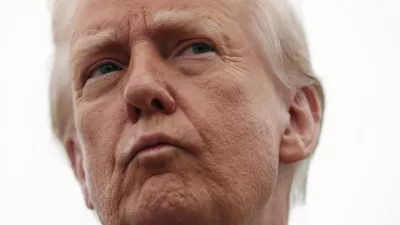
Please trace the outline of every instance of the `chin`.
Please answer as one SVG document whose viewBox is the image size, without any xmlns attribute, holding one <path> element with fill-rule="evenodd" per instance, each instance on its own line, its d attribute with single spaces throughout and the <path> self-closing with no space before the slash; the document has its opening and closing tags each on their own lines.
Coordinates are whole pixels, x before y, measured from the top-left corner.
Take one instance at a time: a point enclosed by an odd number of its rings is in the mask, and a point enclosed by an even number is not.
<svg viewBox="0 0 400 225">
<path fill-rule="evenodd" d="M 137 194 L 132 194 L 125 203 L 125 212 L 124 219 L 127 225 L 178 225 L 213 224 L 211 212 L 213 211 L 210 199 L 210 195 L 202 185 L 194 185 L 178 176 L 179 175 L 164 173 L 166 174 L 155 175 L 149 178 L 140 189 Z"/>
</svg>

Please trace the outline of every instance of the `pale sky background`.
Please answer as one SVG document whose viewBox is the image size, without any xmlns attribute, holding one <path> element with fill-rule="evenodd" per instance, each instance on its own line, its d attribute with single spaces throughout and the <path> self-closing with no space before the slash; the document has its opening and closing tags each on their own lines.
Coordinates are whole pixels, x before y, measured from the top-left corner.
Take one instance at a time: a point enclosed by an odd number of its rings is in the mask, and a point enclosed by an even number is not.
<svg viewBox="0 0 400 225">
<path fill-rule="evenodd" d="M 324 129 L 321 142 L 311 167 L 307 205 L 293 212 L 291 225 L 400 225 L 400 90 L 400 0 L 304 0 L 300 6 L 308 36 L 315 69 L 321 77 L 326 90 L 327 104 Z M 52 49 L 50 33 L 50 19 L 45 0 L 0 0 L 1 5 L 0 20 L 0 214 L 0 225 L 98 225 L 92 213 L 85 208 L 79 187 L 62 155 L 59 147 L 52 138 L 49 127 L 48 84 Z"/>
</svg>

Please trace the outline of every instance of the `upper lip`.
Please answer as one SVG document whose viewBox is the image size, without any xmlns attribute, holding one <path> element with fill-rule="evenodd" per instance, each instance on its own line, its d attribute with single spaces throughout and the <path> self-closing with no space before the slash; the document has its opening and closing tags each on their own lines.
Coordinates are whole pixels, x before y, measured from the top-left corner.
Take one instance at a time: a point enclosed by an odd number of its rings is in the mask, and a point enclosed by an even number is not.
<svg viewBox="0 0 400 225">
<path fill-rule="evenodd" d="M 135 158 L 138 153 L 148 148 L 159 145 L 163 144 L 175 146 L 177 147 L 178 145 L 178 141 L 165 133 L 157 132 L 158 133 L 153 133 L 139 136 L 139 137 L 132 147 L 129 158 L 132 160 Z"/>
</svg>

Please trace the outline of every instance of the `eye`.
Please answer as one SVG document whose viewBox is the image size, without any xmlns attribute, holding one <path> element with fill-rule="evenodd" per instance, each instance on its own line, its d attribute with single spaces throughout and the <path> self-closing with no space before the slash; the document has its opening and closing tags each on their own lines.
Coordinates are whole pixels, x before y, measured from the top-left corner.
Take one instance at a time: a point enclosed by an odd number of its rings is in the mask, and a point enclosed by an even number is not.
<svg viewBox="0 0 400 225">
<path fill-rule="evenodd" d="M 182 50 L 178 56 L 184 56 L 199 55 L 211 52 L 214 52 L 213 46 L 212 48 L 210 44 L 200 42 L 198 43 L 194 43 L 190 45 Z"/>
<path fill-rule="evenodd" d="M 103 63 L 95 67 L 88 73 L 88 78 L 91 78 L 99 76 L 108 74 L 116 71 L 120 71 L 124 69 L 124 68 L 115 63 L 109 62 L 105 62 L 107 63 Z"/>
</svg>

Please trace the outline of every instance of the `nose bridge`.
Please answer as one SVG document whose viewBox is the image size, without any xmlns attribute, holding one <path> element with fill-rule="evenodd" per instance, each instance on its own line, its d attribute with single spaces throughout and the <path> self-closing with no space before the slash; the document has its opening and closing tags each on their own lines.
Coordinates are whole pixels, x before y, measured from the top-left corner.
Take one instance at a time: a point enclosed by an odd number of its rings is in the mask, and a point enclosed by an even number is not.
<svg viewBox="0 0 400 225">
<path fill-rule="evenodd" d="M 141 42 L 143 43 L 139 43 L 134 47 L 133 48 L 131 54 L 131 64 L 133 68 L 131 76 L 133 76 L 136 74 L 149 73 L 148 75 L 154 76 L 159 74 L 158 68 L 163 64 L 162 59 L 157 51 L 150 43 L 146 42 Z"/>
<path fill-rule="evenodd" d="M 158 72 L 156 67 L 154 64 L 158 60 L 156 55 L 149 44 L 144 42 L 138 44 L 132 49 L 129 76 L 128 82 L 125 89 L 125 95 L 129 98 L 129 92 L 139 89 L 143 91 L 147 91 L 158 88 L 159 85 L 161 85 L 159 81 L 160 81 Z M 144 96 L 147 93 L 143 93 Z"/>
<path fill-rule="evenodd" d="M 157 86 L 162 85 L 161 78 L 161 74 L 159 68 L 162 63 L 159 61 L 161 60 L 159 56 L 152 46 L 149 43 L 143 42 L 138 44 L 132 49 L 130 67 L 131 67 L 126 91 L 133 86 L 153 86 L 154 89 Z"/>
<path fill-rule="evenodd" d="M 129 77 L 124 92 L 128 116 L 135 121 L 142 115 L 149 115 L 156 112 L 171 113 L 175 110 L 175 104 L 174 100 L 168 91 L 162 72 L 167 70 L 161 68 L 165 66 L 162 59 L 154 47 L 152 47 L 150 43 L 138 43 L 133 49 L 131 55 L 131 59 L 129 71 Z"/>
</svg>

